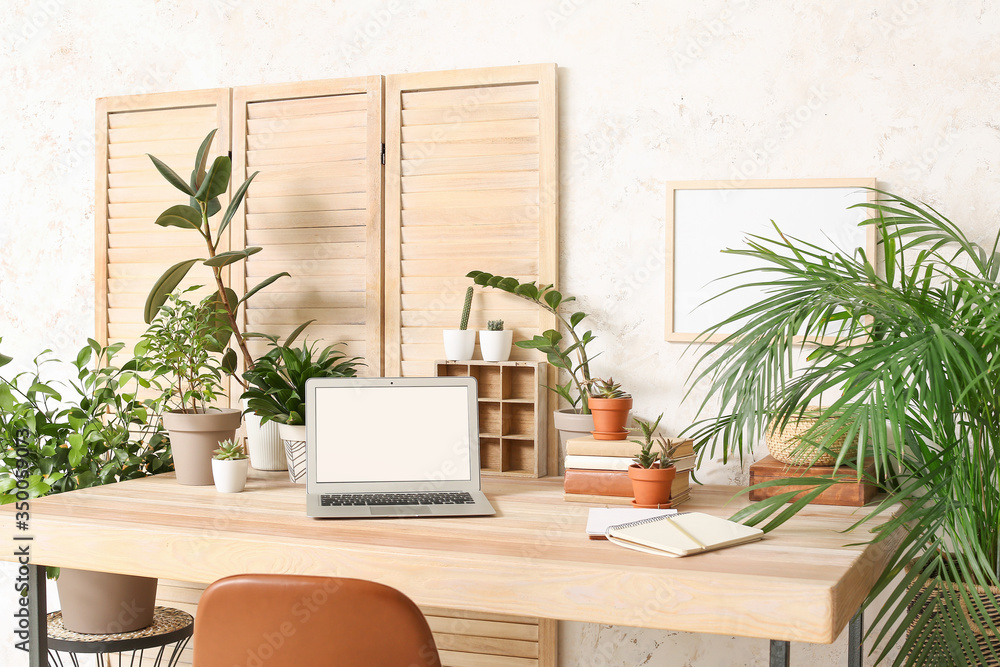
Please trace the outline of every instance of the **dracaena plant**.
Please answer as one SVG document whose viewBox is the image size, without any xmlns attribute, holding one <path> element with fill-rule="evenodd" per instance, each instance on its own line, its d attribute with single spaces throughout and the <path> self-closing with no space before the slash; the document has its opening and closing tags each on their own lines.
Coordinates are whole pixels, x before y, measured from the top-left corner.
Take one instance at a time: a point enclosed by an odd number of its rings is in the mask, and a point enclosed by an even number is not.
<svg viewBox="0 0 1000 667">
<path fill-rule="evenodd" d="M 360 357 L 349 357 L 337 348 L 341 343 L 328 346 L 317 353 L 316 345 L 305 343 L 299 347 L 293 347 L 293 342 L 308 322 L 290 335 L 282 344 L 276 336 L 257 334 L 252 335 L 269 340 L 271 349 L 257 360 L 257 365 L 242 374 L 249 387 L 241 397 L 247 401 L 248 410 L 261 417 L 261 424 L 270 421 L 291 425 L 301 425 L 305 423 L 305 384 L 310 378 L 355 377 L 360 367 L 365 366 Z"/>
<path fill-rule="evenodd" d="M 822 442 L 845 435 L 858 449 L 842 451 L 839 462 L 862 473 L 866 458 L 874 459 L 877 480 L 889 496 L 856 524 L 854 538 L 869 539 L 869 521 L 888 512 L 894 516 L 875 529 L 874 542 L 885 540 L 891 556 L 864 606 L 884 594 L 886 601 L 868 630 L 875 633 L 879 662 L 889 660 L 892 646 L 902 644 L 893 665 L 994 664 L 999 658 L 996 586 L 1000 585 L 1000 275 L 1000 233 L 984 248 L 969 240 L 958 226 L 930 207 L 879 190 L 880 202 L 857 205 L 872 211 L 884 254 L 883 271 L 862 251 L 833 251 L 781 234 L 749 237 L 748 247 L 726 251 L 753 259 L 761 268 L 744 274 L 745 281 L 764 290 L 764 295 L 706 333 L 732 329 L 725 341 L 705 349 L 691 379 L 708 383 L 708 392 L 722 407 L 692 429 L 700 453 L 718 450 L 725 457 L 746 454 L 772 423 L 786 424 L 819 403 L 824 392 L 836 393 L 804 440 Z M 735 518 L 772 530 L 837 481 L 820 478 L 773 481 L 798 488 L 748 507 Z"/>
<path fill-rule="evenodd" d="M 289 273 L 283 272 L 267 277 L 240 297 L 224 284 L 222 271 L 225 267 L 245 260 L 263 249 L 255 246 L 219 252 L 224 233 L 239 209 L 250 185 L 259 172 L 255 172 L 236 189 L 221 219 L 214 228 L 209 220 L 221 211 L 219 197 L 228 191 L 232 168 L 231 159 L 225 155 L 217 157 L 208 168 L 208 152 L 217 130 L 213 129 L 203 141 L 197 153 L 193 170 L 189 179 L 184 179 L 160 159 L 149 155 L 158 172 L 173 186 L 189 197 L 189 203 L 171 206 L 157 218 L 156 224 L 163 227 L 174 227 L 195 231 L 204 239 L 207 256 L 182 261 L 169 268 L 154 284 L 146 300 L 144 311 L 145 323 L 150 324 L 170 293 L 178 286 L 194 265 L 200 263 L 210 268 L 215 280 L 214 298 L 218 309 L 224 316 L 229 330 L 242 357 L 244 368 L 252 368 L 254 360 L 248 349 L 245 336 L 240 329 L 237 315 L 239 308 L 255 294 Z M 236 350 L 230 347 L 222 357 L 222 368 L 231 375 L 236 370 L 238 357 Z M 236 380 L 242 384 L 243 380 L 236 375 Z"/>
<path fill-rule="evenodd" d="M 567 306 L 576 300 L 573 296 L 565 296 L 551 285 L 538 285 L 534 282 L 522 283 L 512 277 L 497 276 L 483 271 L 473 271 L 466 274 L 478 285 L 507 292 L 532 303 L 546 311 L 553 314 L 568 333 L 572 342 L 564 347 L 564 335 L 555 329 L 547 330 L 531 339 L 514 343 L 520 348 L 538 350 L 546 355 L 547 362 L 554 367 L 568 372 L 569 380 L 565 383 L 548 388 L 563 398 L 579 413 L 590 414 L 586 387 L 591 379 L 587 346 L 596 338 L 590 330 L 580 333 L 579 326 L 588 315 L 580 311 L 570 312 Z"/>
</svg>

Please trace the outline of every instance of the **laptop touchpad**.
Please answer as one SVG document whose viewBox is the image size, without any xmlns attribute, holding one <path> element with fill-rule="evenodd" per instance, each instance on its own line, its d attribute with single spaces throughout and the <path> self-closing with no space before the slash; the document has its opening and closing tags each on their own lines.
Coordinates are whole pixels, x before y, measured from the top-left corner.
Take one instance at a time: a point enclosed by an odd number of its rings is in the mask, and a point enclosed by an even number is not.
<svg viewBox="0 0 1000 667">
<path fill-rule="evenodd" d="M 430 506 L 418 506 L 409 505 L 405 506 L 368 506 L 372 515 L 403 515 L 428 514 L 432 512 Z"/>
</svg>

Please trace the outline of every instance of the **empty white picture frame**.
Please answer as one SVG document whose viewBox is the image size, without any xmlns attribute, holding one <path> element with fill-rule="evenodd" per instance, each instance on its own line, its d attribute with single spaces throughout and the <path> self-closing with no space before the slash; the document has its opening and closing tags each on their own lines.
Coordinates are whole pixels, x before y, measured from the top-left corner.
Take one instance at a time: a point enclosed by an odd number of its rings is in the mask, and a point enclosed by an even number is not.
<svg viewBox="0 0 1000 667">
<path fill-rule="evenodd" d="M 763 290 L 745 288 L 704 303 L 737 284 L 754 281 L 752 276 L 741 276 L 739 280 L 725 277 L 754 267 L 753 259 L 721 252 L 726 249 L 745 248 L 747 236 L 755 234 L 774 239 L 773 220 L 783 233 L 823 247 L 836 247 L 848 253 L 863 246 L 869 258 L 876 258 L 877 233 L 874 226 L 858 226 L 871 214 L 867 208 L 848 208 L 858 203 L 875 201 L 875 193 L 864 188 L 876 188 L 876 178 L 820 179 L 667 182 L 665 340 L 676 342 L 717 342 L 733 331 L 722 330 L 711 337 L 697 338 L 702 333 L 763 295 Z"/>
</svg>

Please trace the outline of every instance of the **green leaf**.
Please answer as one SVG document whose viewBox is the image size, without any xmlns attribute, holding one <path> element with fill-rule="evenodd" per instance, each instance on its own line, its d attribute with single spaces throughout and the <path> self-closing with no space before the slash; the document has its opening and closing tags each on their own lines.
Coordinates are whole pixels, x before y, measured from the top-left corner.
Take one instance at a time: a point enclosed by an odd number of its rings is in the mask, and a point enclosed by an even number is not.
<svg viewBox="0 0 1000 667">
<path fill-rule="evenodd" d="M 160 174 L 172 185 L 179 190 L 192 197 L 196 193 L 173 169 L 157 158 L 149 154 L 147 154 Z"/>
<path fill-rule="evenodd" d="M 521 284 L 514 288 L 514 293 L 521 296 L 537 301 L 538 297 L 538 288 L 532 283 L 524 283 L 526 284 Z"/>
<path fill-rule="evenodd" d="M 171 207 L 161 214 L 154 223 L 162 227 L 174 227 L 199 230 L 202 225 L 201 212 L 187 205 L 182 204 Z"/>
<path fill-rule="evenodd" d="M 220 196 L 227 191 L 232 167 L 230 158 L 227 156 L 219 156 L 215 160 L 212 166 L 208 171 L 198 190 L 193 196 L 200 202 L 205 203 Z"/>
<path fill-rule="evenodd" d="M 79 369 L 83 369 L 90 361 L 93 355 L 93 349 L 88 345 L 81 349 L 76 358 L 76 367 Z"/>
<path fill-rule="evenodd" d="M 206 137 L 201 144 L 196 155 L 195 165 L 192 177 L 194 190 L 197 190 L 203 181 L 208 158 L 208 152 L 212 142 L 218 130 L 214 128 Z"/>
<path fill-rule="evenodd" d="M 6 355 L 0 354 L 0 367 L 4 366 L 12 362 L 13 358 Z"/>
<path fill-rule="evenodd" d="M 571 328 L 575 328 L 581 321 L 587 317 L 587 314 L 582 312 L 575 312 L 570 318 L 570 322 Z"/>
<path fill-rule="evenodd" d="M 254 172 L 234 193 L 221 222 L 217 234 L 221 240 L 223 231 L 229 226 L 231 220 L 239 209 L 241 205 L 247 190 L 253 180 L 260 172 Z"/>
<path fill-rule="evenodd" d="M 558 309 L 559 305 L 562 301 L 562 297 L 561 293 L 555 290 L 547 292 L 544 296 L 544 301 L 554 310 Z"/>
<path fill-rule="evenodd" d="M 62 400 L 60 393 L 45 383 L 35 381 L 30 387 L 28 391 L 30 393 L 34 392 L 44 394 L 50 396 L 58 401 Z"/>
<path fill-rule="evenodd" d="M 185 277 L 193 265 L 202 260 L 197 258 L 180 262 L 169 268 L 156 282 L 148 295 L 144 308 L 144 320 L 146 324 L 150 324 L 156 316 L 167 297 Z"/>
<path fill-rule="evenodd" d="M 261 251 L 262 247 L 249 247 L 243 250 L 230 251 L 221 253 L 202 262 L 207 266 L 214 267 L 223 267 L 245 259 L 248 257 Z"/>
<path fill-rule="evenodd" d="M 478 272 L 473 278 L 474 283 L 481 286 L 485 286 L 493 277 L 493 275 L 485 272 Z"/>
<path fill-rule="evenodd" d="M 221 362 L 222 367 L 225 372 L 230 375 L 234 374 L 237 366 L 237 355 L 235 349 L 229 348 L 224 355 Z"/>
<path fill-rule="evenodd" d="M 466 274 L 466 277 L 470 278 L 474 280 L 475 280 L 475 278 L 483 273 L 482 271 L 474 270 Z"/>
<path fill-rule="evenodd" d="M 286 272 L 281 272 L 281 273 L 270 276 L 248 291 L 239 302 L 241 304 L 247 301 L 258 292 L 263 289 L 274 283 L 274 282 L 282 277 L 290 277 L 290 274 Z"/>
<path fill-rule="evenodd" d="M 303 331 L 312 323 L 316 321 L 315 319 L 306 322 L 298 326 L 286 339 L 284 343 L 285 346 L 291 346 L 292 344 Z"/>
<path fill-rule="evenodd" d="M 511 293 L 515 293 L 516 288 L 519 286 L 519 282 L 514 278 L 508 277 L 501 280 L 496 286 L 498 288 L 504 291 Z"/>
</svg>

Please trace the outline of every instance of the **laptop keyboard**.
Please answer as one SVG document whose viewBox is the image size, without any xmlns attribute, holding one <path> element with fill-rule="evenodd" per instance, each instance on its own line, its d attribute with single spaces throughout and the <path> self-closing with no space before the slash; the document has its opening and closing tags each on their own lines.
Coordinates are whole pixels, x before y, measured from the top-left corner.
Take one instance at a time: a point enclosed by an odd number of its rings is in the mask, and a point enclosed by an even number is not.
<svg viewBox="0 0 1000 667">
<path fill-rule="evenodd" d="M 472 504 L 476 503 L 469 492 L 446 492 L 408 493 L 396 492 L 394 493 L 334 494 L 324 494 L 320 496 L 322 506 L 375 506 L 418 505 L 453 505 Z"/>
</svg>

